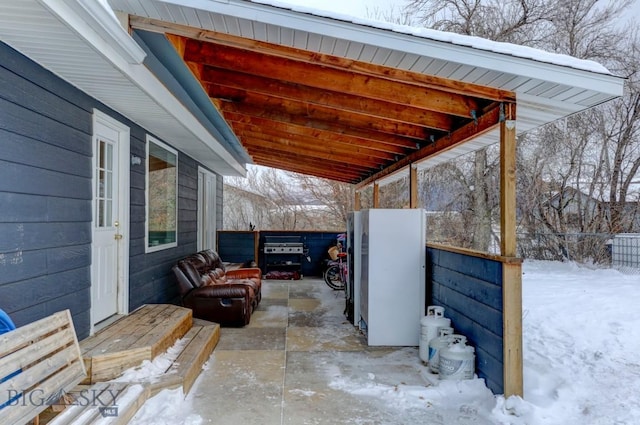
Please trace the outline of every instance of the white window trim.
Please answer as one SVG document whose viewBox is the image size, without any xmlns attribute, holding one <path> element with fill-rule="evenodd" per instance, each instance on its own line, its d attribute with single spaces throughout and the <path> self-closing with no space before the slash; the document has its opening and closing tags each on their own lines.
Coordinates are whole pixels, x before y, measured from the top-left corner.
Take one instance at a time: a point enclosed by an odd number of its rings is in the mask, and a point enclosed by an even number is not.
<svg viewBox="0 0 640 425">
<path fill-rule="evenodd" d="M 178 247 L 178 229 L 179 225 L 178 216 L 178 200 L 179 196 L 178 191 L 179 169 L 178 151 L 164 143 L 154 137 L 147 134 L 146 139 L 145 177 L 145 238 L 145 253 L 150 253 L 160 251 L 167 249 Z M 149 166 L 149 150 L 150 142 L 151 142 L 176 155 L 176 219 L 176 242 L 165 244 L 149 247 Z"/>
</svg>

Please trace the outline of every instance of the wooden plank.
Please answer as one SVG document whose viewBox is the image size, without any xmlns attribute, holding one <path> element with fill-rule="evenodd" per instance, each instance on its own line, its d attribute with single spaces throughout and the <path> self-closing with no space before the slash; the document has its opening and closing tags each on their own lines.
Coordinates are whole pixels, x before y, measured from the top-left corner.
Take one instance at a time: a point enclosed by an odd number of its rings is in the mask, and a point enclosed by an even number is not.
<svg viewBox="0 0 640 425">
<path fill-rule="evenodd" d="M 418 201 L 418 178 L 417 167 L 411 164 L 409 168 L 410 172 L 410 176 L 409 180 L 410 186 L 410 208 L 419 208 Z"/>
<path fill-rule="evenodd" d="M 360 191 L 356 190 L 354 192 L 354 211 L 360 211 L 361 207 L 361 195 Z"/>
<path fill-rule="evenodd" d="M 306 125 L 313 128 L 328 129 L 350 128 L 376 131 L 414 139 L 421 141 L 429 140 L 430 136 L 438 133 L 417 123 L 406 123 L 402 120 L 380 119 L 373 119 L 368 115 L 352 111 L 348 113 L 320 105 L 311 105 L 302 101 L 289 100 L 285 101 L 278 101 L 276 106 L 269 98 L 262 97 L 263 103 L 260 103 L 261 98 L 254 94 L 246 93 L 245 95 L 250 97 L 252 104 L 233 102 L 224 102 L 217 99 L 212 99 L 219 110 L 241 113 L 247 115 L 257 116 L 277 121 L 294 123 L 303 119 L 307 120 Z"/>
<path fill-rule="evenodd" d="M 91 383 L 94 384 L 98 382 L 111 380 L 121 375 L 125 370 L 139 365 L 145 360 L 152 360 L 151 347 L 146 346 L 107 354 L 103 356 L 94 356 L 91 360 Z"/>
<path fill-rule="evenodd" d="M 41 383 L 45 382 L 53 376 L 64 378 L 69 377 L 75 378 L 79 380 L 83 378 L 85 373 L 82 363 L 77 355 L 75 347 L 71 346 L 50 356 L 44 357 L 37 363 L 29 367 L 25 367 L 22 371 L 6 381 L 0 384 L 0 405 L 5 403 L 15 396 L 14 390 L 25 390 L 25 394 L 32 391 L 36 394 L 40 393 L 40 387 Z"/>
<path fill-rule="evenodd" d="M 40 412 L 44 410 L 48 407 L 45 402 L 47 396 L 59 393 L 63 394 L 69 391 L 82 379 L 78 376 L 84 376 L 84 369 L 80 361 L 73 363 L 71 367 L 65 369 L 60 373 L 54 375 L 45 381 L 38 384 L 37 388 L 31 392 L 23 393 L 23 402 L 16 406 L 13 406 L 9 409 L 3 409 L 3 414 L 2 419 L 8 424 L 23 424 L 29 421 Z"/>
<path fill-rule="evenodd" d="M 505 120 L 500 123 L 500 197 L 501 219 L 501 255 L 508 257 L 516 257 L 517 253 L 516 222 L 516 124 L 514 119 Z"/>
<path fill-rule="evenodd" d="M 442 251 L 451 252 L 469 256 L 491 260 L 507 264 L 521 264 L 523 260 L 521 258 L 513 257 L 505 257 L 480 251 L 464 248 L 438 244 L 428 243 L 426 247 Z"/>
<path fill-rule="evenodd" d="M 93 354 L 94 359 L 99 358 L 101 362 L 106 361 L 114 356 L 121 357 L 123 352 L 140 354 L 144 349 L 148 349 L 151 356 L 150 360 L 175 342 L 191 325 L 191 310 L 168 304 L 157 316 L 152 309 L 149 316 L 145 312 L 150 310 L 148 308 L 138 313 L 136 318 L 137 322 L 134 331 L 127 325 L 126 317 L 121 323 L 120 329 L 127 337 L 121 338 L 112 345 L 105 348 L 104 353 L 97 353 Z M 159 311 L 160 306 L 153 309 Z"/>
<path fill-rule="evenodd" d="M 505 398 L 514 395 L 523 397 L 523 363 L 522 340 L 522 272 L 520 264 L 504 264 L 503 273 L 503 300 L 504 304 L 503 311 L 504 331 L 503 329 L 504 341 L 504 392 Z"/>
<path fill-rule="evenodd" d="M 253 240 L 254 246 L 253 244 L 254 250 L 254 260 L 257 266 L 260 267 L 261 265 L 259 259 L 260 259 L 259 252 L 259 243 L 260 233 L 259 231 L 255 231 L 253 232 L 254 236 L 254 242 Z"/>
<path fill-rule="evenodd" d="M 66 310 L 54 314 L 50 316 L 21 327 L 15 330 L 0 336 L 0 361 L 7 355 L 27 345 L 34 339 L 38 339 L 61 328 L 68 327 L 71 320 L 70 311 Z"/>
<path fill-rule="evenodd" d="M 183 390 L 186 396 L 189 392 L 202 369 L 202 365 L 206 362 L 215 348 L 220 338 L 220 325 L 213 326 L 202 326 L 185 349 L 176 360 L 175 364 L 177 365 L 176 369 L 177 373 L 184 377 Z"/>
<path fill-rule="evenodd" d="M 314 152 L 349 155 L 354 155 L 359 158 L 369 159 L 380 164 L 397 159 L 397 155 L 393 153 L 375 149 L 371 149 L 364 145 L 356 143 L 342 143 L 338 140 L 329 140 L 325 143 L 319 144 L 317 139 L 308 137 L 291 135 L 292 134 L 276 130 L 266 129 L 255 126 L 238 123 L 233 123 L 234 129 L 237 129 L 237 136 L 245 142 L 245 138 L 266 142 L 289 149 L 299 150 L 310 149 Z"/>
<path fill-rule="evenodd" d="M 208 64 L 237 72 L 242 72 L 308 86 L 323 90 L 329 90 L 416 107 L 435 112 L 469 118 L 473 110 L 479 110 L 478 102 L 473 98 L 434 87 L 426 87 L 416 84 L 401 82 L 345 70 L 320 66 L 313 63 L 280 57 L 267 55 L 253 51 L 227 46 L 212 44 L 188 39 L 183 57 L 185 61 L 205 64 L 205 70 Z"/>
<path fill-rule="evenodd" d="M 89 357 L 95 353 L 100 354 L 115 340 L 125 335 L 139 334 L 147 330 L 150 322 L 152 322 L 166 310 L 170 306 L 166 304 L 160 304 L 158 305 L 146 305 L 110 325 L 96 334 L 81 341 L 80 346 L 84 356 Z"/>
<path fill-rule="evenodd" d="M 73 330 L 65 327 L 62 331 L 54 333 L 42 339 L 35 338 L 33 343 L 0 359 L 0 378 L 5 377 L 19 369 L 25 371 L 29 370 L 29 378 L 38 382 L 44 377 L 33 376 L 37 369 L 34 366 L 44 359 L 48 358 L 62 347 L 67 347 L 74 343 L 74 338 L 75 334 Z M 1 395 L 0 393 L 0 404 L 2 404 Z"/>
<path fill-rule="evenodd" d="M 211 66 L 206 66 L 201 76 L 203 82 L 207 83 L 207 93 L 214 98 L 226 98 L 225 92 L 222 88 L 227 87 L 241 90 L 270 97 L 302 101 L 311 105 L 318 105 L 341 111 L 357 112 L 373 118 L 393 120 L 410 124 L 418 122 L 426 127 L 441 131 L 451 131 L 453 122 L 451 116 L 410 106 L 376 99 L 363 99 L 364 96 L 326 90 L 321 90 L 300 84 L 291 84 L 284 81 L 242 73 L 233 72 Z M 251 102 L 251 97 L 246 97 L 244 101 Z M 255 99 L 261 99 L 257 95 Z"/>
<path fill-rule="evenodd" d="M 285 122 L 231 111 L 231 109 L 242 109 L 240 108 L 231 108 L 223 107 L 224 115 L 226 120 L 233 123 L 237 122 L 289 134 L 309 137 L 317 140 L 336 141 L 351 145 L 361 145 L 369 149 L 372 149 L 399 154 L 415 151 L 418 147 L 415 140 L 413 139 L 390 135 L 381 132 L 361 131 L 351 131 L 344 129 L 340 130 L 327 126 L 327 128 L 310 128 L 304 120 L 292 120 Z"/>
<path fill-rule="evenodd" d="M 319 147 L 316 145 L 295 141 L 293 142 L 274 138 L 256 133 L 236 132 L 249 152 L 258 149 L 266 149 L 273 152 L 273 156 L 278 157 L 284 154 L 306 156 L 311 156 L 315 159 L 319 159 L 337 162 L 346 165 L 351 165 L 374 169 L 378 169 L 385 164 L 391 163 L 394 160 L 385 160 L 360 154 L 356 152 L 349 153 L 341 152 L 330 144 Z"/>
<path fill-rule="evenodd" d="M 140 17 L 131 16 L 131 27 L 161 33 L 168 33 L 203 41 L 240 47 L 246 49 L 308 62 L 313 62 L 329 67 L 334 67 L 383 77 L 404 82 L 418 83 L 427 87 L 434 87 L 460 94 L 470 94 L 477 97 L 499 101 L 515 101 L 515 93 L 490 87 L 443 78 L 354 60 L 346 58 L 300 49 L 214 31 L 191 27 L 169 22 Z"/>
<path fill-rule="evenodd" d="M 358 189 L 366 186 L 377 180 L 389 175 L 409 165 L 432 156 L 438 155 L 472 139 L 493 129 L 499 124 L 500 114 L 500 110 L 499 105 L 493 105 L 487 111 L 478 118 L 477 122 L 472 122 L 461 127 L 450 134 L 435 140 L 435 142 L 418 150 L 406 156 L 384 170 L 373 175 L 361 181 L 357 186 Z"/>
<path fill-rule="evenodd" d="M 193 310 L 176 306 L 176 311 L 167 322 L 167 326 L 164 327 L 164 332 L 161 333 L 159 329 L 157 334 L 160 336 L 152 346 L 152 359 L 163 353 L 176 342 L 176 341 L 184 336 L 192 326 L 192 311 Z M 152 337 L 150 333 L 148 337 Z"/>
<path fill-rule="evenodd" d="M 374 182 L 373 191 L 373 208 L 379 208 L 380 200 L 380 191 L 378 182 Z"/>
<path fill-rule="evenodd" d="M 349 175 L 357 176 L 361 173 L 367 173 L 371 170 L 369 167 L 353 164 L 346 164 L 341 161 L 315 158 L 311 155 L 296 154 L 280 151 L 277 157 L 272 154 L 273 150 L 268 148 L 249 146 L 248 149 L 250 155 L 271 161 L 283 163 L 285 164 L 290 161 L 295 161 L 300 162 L 291 165 L 301 167 L 311 167 L 320 170 L 327 169 L 325 170 L 337 171 Z"/>
</svg>

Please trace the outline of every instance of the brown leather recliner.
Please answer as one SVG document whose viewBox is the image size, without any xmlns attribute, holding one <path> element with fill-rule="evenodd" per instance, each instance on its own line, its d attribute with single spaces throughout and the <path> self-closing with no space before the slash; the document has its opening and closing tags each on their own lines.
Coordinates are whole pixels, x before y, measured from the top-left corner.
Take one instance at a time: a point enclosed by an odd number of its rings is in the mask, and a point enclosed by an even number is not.
<svg viewBox="0 0 640 425">
<path fill-rule="evenodd" d="M 180 261 L 172 269 L 179 285 L 183 305 L 193 310 L 194 317 L 200 318 L 231 326 L 242 326 L 249 323 L 252 312 L 261 300 L 261 270 L 257 268 L 241 269 L 225 272 L 224 265 L 217 253 L 211 250 L 206 250 L 189 256 Z"/>
<path fill-rule="evenodd" d="M 227 280 L 249 279 L 257 285 L 257 290 L 256 295 L 258 304 L 261 300 L 262 274 L 261 269 L 256 267 L 252 268 L 242 268 L 231 270 L 226 270 L 224 264 L 218 254 L 214 250 L 209 249 L 198 252 L 198 254 L 204 257 L 206 262 L 206 266 L 209 271 L 218 270 L 218 275 L 220 270 Z"/>
<path fill-rule="evenodd" d="M 177 280 L 183 305 L 193 310 L 194 317 L 218 323 L 222 326 L 243 326 L 249 324 L 253 307 L 253 300 L 255 296 L 250 288 L 245 284 L 203 285 L 199 274 L 191 262 L 183 260 L 171 268 Z"/>
</svg>

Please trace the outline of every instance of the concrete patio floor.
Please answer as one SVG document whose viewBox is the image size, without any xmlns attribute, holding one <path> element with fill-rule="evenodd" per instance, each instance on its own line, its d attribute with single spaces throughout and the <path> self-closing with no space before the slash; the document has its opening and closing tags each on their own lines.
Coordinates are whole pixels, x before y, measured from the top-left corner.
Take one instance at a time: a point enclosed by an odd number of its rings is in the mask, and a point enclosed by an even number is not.
<svg viewBox="0 0 640 425">
<path fill-rule="evenodd" d="M 203 418 L 203 423 L 256 425 L 285 424 L 398 424 L 441 423 L 438 413 L 430 412 L 428 400 L 421 407 L 414 402 L 405 404 L 393 397 L 372 396 L 368 388 L 388 388 L 390 392 L 399 385 L 423 387 L 430 385 L 423 375 L 425 368 L 420 364 L 416 347 L 367 347 L 363 335 L 347 321 L 343 313 L 345 293 L 329 289 L 322 280 L 306 278 L 300 281 L 263 281 L 263 300 L 253 315 L 249 326 L 240 329 L 223 328 L 219 343 L 191 394 L 193 412 Z"/>
</svg>

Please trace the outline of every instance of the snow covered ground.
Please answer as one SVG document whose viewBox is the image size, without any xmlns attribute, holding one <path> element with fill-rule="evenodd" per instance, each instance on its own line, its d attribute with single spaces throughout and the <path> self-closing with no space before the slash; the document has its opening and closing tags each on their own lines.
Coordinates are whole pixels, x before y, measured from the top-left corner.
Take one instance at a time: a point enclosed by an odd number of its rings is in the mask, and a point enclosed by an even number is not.
<svg viewBox="0 0 640 425">
<path fill-rule="evenodd" d="M 432 387 L 399 385 L 387 386 L 375 382 L 363 383 L 345 376 L 335 379 L 331 386 L 353 394 L 369 397 L 407 409 L 423 408 L 442 411 L 443 423 L 454 424 L 466 423 L 524 425 L 632 425 L 640 423 L 640 274 L 622 274 L 612 269 L 592 269 L 570 263 L 526 261 L 523 268 L 523 308 L 525 398 L 493 396 L 480 379 L 458 382 L 446 381 Z M 180 390 L 165 391 L 148 401 L 131 423 L 135 424 L 198 425 L 206 421 L 191 410 L 190 395 L 184 400 Z M 397 354 L 398 361 L 407 362 L 407 356 Z"/>
</svg>

